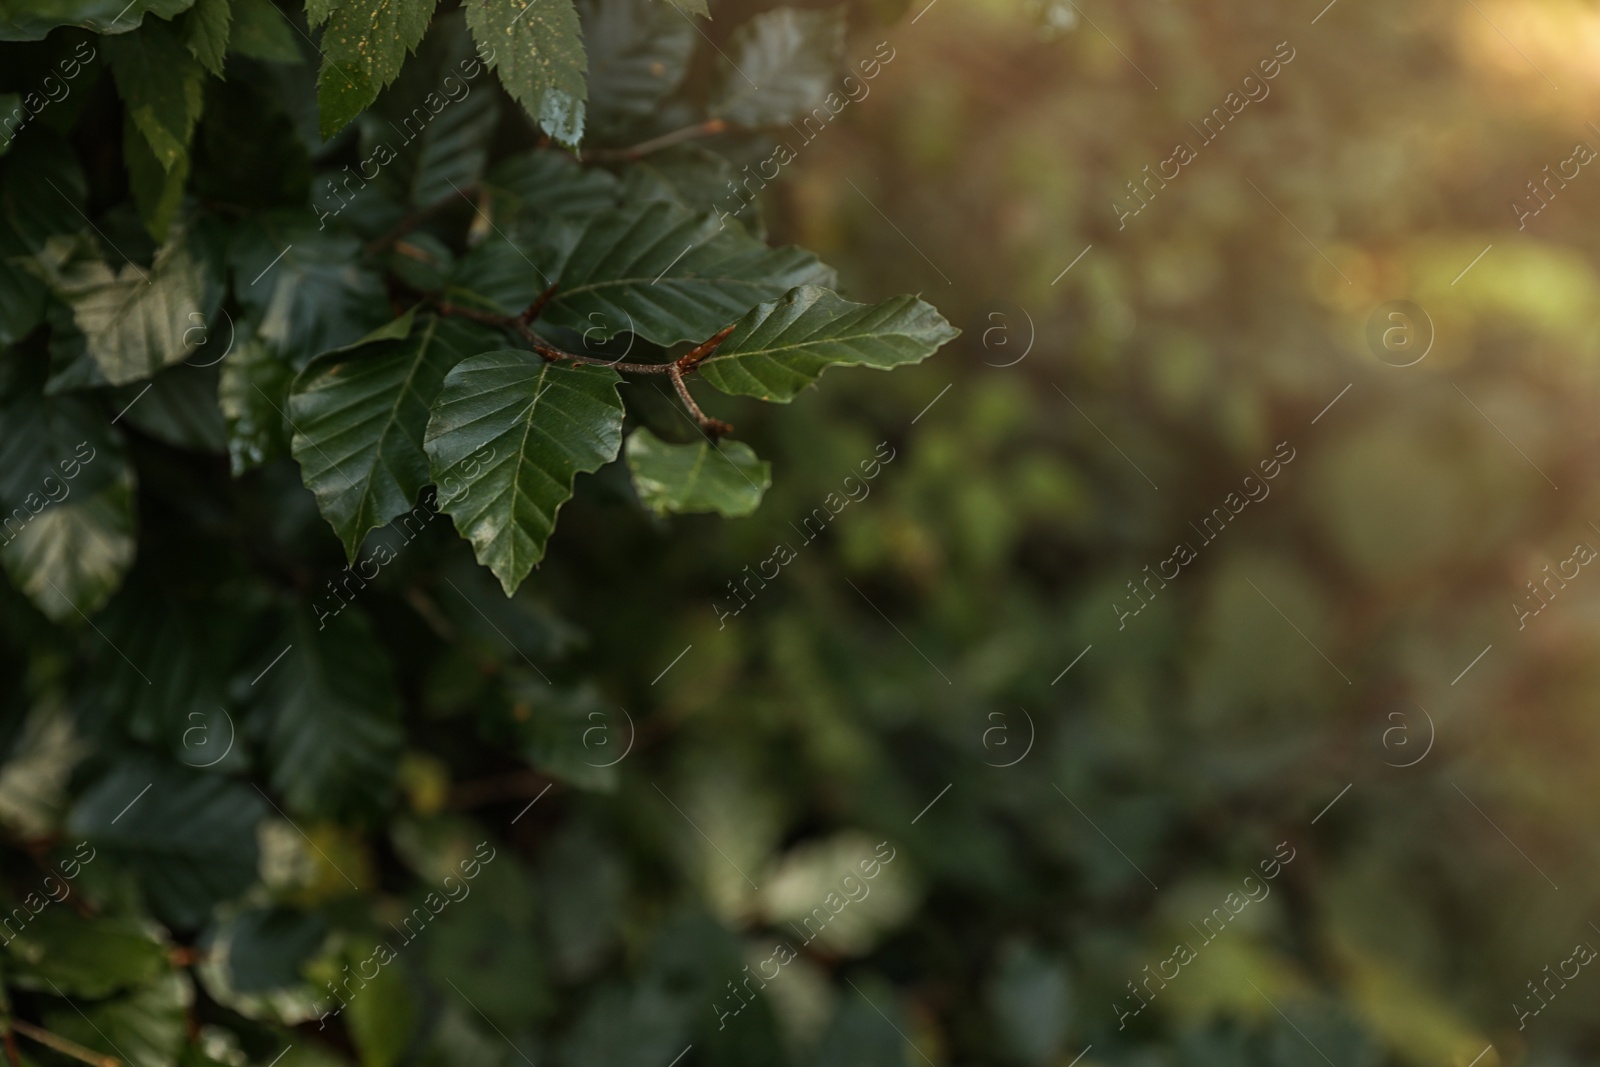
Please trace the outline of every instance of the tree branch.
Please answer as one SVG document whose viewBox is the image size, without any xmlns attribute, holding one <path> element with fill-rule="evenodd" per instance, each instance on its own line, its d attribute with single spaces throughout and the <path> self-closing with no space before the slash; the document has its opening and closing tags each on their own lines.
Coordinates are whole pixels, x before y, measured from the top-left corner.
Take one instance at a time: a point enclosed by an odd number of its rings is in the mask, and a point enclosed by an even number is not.
<svg viewBox="0 0 1600 1067">
<path fill-rule="evenodd" d="M 523 320 L 522 315 L 509 316 L 454 304 L 446 300 L 437 300 L 434 305 L 440 314 L 466 318 L 518 334 L 542 357 L 551 362 L 567 361 L 587 365 L 601 366 L 631 373 L 650 374 L 668 374 L 674 364 L 627 363 L 568 352 L 549 343 L 532 330 L 531 325 Z"/>
<path fill-rule="evenodd" d="M 95 1067 L 122 1067 L 122 1061 L 115 1057 L 99 1053 L 80 1045 L 52 1032 L 17 1019 L 12 1019 L 10 1025 L 16 1032 L 58 1052 Z"/>
<path fill-rule="evenodd" d="M 617 149 L 596 149 L 584 155 L 582 162 L 619 162 L 636 160 L 660 150 L 688 141 L 723 133 L 730 127 L 724 119 L 712 119 L 705 122 L 673 131 L 645 141 L 627 148 Z"/>
<path fill-rule="evenodd" d="M 455 304 L 436 295 L 432 297 L 433 305 L 441 315 L 465 318 L 517 334 L 540 356 L 550 362 L 566 361 L 583 365 L 600 366 L 627 373 L 668 375 L 676 391 L 699 427 L 715 439 L 733 432 L 732 425 L 705 414 L 692 397 L 684 381 L 685 374 L 690 373 L 725 341 L 738 324 L 732 324 L 720 330 L 710 338 L 673 361 L 665 363 L 633 363 L 610 360 L 569 352 L 550 344 L 532 329 L 531 322 L 542 310 L 556 289 L 552 285 L 519 315 L 511 316 Z"/>
<path fill-rule="evenodd" d="M 684 380 L 683 371 L 676 362 L 668 365 L 670 378 L 675 389 L 699 427 L 714 439 L 719 438 L 732 432 L 733 428 L 731 424 L 706 415 L 699 407 L 690 393 Z"/>
</svg>

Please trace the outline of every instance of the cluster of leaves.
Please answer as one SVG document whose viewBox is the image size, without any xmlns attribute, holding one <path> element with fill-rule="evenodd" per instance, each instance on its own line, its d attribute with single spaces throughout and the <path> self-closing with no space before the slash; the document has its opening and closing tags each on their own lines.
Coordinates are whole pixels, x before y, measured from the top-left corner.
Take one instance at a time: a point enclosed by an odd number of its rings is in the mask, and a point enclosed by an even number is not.
<svg viewBox="0 0 1600 1067">
<path fill-rule="evenodd" d="M 34 454 L 8 467 L 5 506 L 38 513 L 57 447 L 67 438 L 113 441 L 75 502 L 25 526 L 7 547 L 6 567 L 53 619 L 99 608 L 131 560 L 131 473 L 104 418 L 83 403 L 83 391 L 108 387 L 132 424 L 178 446 L 227 446 L 237 475 L 289 451 L 352 560 L 369 532 L 414 508 L 425 485 L 449 486 L 437 501 L 510 594 L 539 560 L 575 477 L 618 458 L 626 415 L 617 369 L 670 375 L 702 430 L 725 431 L 690 399 L 681 377 L 695 372 L 720 391 L 786 403 L 834 363 L 889 367 L 923 360 L 956 332 L 920 299 L 856 305 L 833 294 L 834 272 L 799 248 L 771 248 L 713 203 L 732 187 L 730 162 L 704 149 L 676 154 L 677 167 L 588 168 L 553 147 L 498 153 L 499 93 L 474 81 L 492 54 L 506 92 L 537 116 L 555 89 L 518 81 L 551 66 L 537 49 L 582 53 L 576 24 L 546 35 L 539 19 L 473 5 L 443 16 L 405 3 L 369 16 L 351 7 L 307 12 L 314 24 L 329 18 L 315 97 L 320 132 L 271 99 L 296 78 L 295 15 L 275 9 L 241 19 L 241 27 L 272 26 L 274 47 L 230 35 L 229 0 L 182 12 L 130 12 L 101 43 L 123 107 L 128 184 L 146 234 L 136 234 L 125 202 L 90 220 L 91 186 L 71 147 L 45 129 L 27 132 L 3 164 L 12 295 L 0 336 L 14 346 L 7 437 Z M 610 122 L 648 123 L 685 80 L 693 50 L 683 32 L 659 41 L 663 6 L 614 4 L 595 11 L 595 62 L 618 87 L 596 93 Z M 674 444 L 648 433 L 628 453 L 652 507 L 749 513 L 766 471 L 743 449 L 703 474 L 716 443 Z M 789 11 L 763 14 L 745 44 L 763 59 L 770 121 L 805 107 L 817 60 Z M 502 16 L 518 25 L 507 40 L 485 28 Z M 90 550 L 49 555 L 43 547 L 66 539 Z M 581 90 L 559 105 L 581 126 Z M 230 81 L 205 77 L 238 55 Z"/>
<path fill-rule="evenodd" d="M 602 794 L 619 786 L 615 763 L 591 758 L 594 716 L 613 713 L 574 658 L 583 635 L 520 588 L 541 559 L 576 484 L 643 527 L 673 513 L 752 514 L 771 483 L 771 467 L 693 399 L 696 379 L 729 397 L 788 403 L 833 365 L 891 368 L 923 361 L 957 332 L 920 298 L 856 304 L 835 293 L 835 271 L 801 248 L 769 246 L 752 189 L 739 191 L 736 165 L 772 149 L 765 127 L 802 115 L 828 92 L 843 44 L 847 11 L 721 11 L 709 37 L 704 9 L 646 0 L 318 3 L 300 9 L 263 0 L 21 1 L 0 13 L 0 277 L 0 621 L 0 822 L 5 826 L 0 1025 L 12 1065 L 126 1061 L 138 1066 L 502 1061 L 530 1043 L 574 1063 L 605 1061 L 618 997 L 661 1015 L 657 1043 L 700 1032 L 713 991 L 741 966 L 738 940 L 696 909 L 678 910 L 653 935 L 636 992 L 595 984 L 624 941 L 620 860 L 589 817 L 523 821 L 542 847 L 505 848 L 510 821 L 487 828 L 450 810 L 537 795 L 552 783 Z M 496 857 L 402 963 L 344 987 L 404 915 L 492 839 Z"/>
</svg>

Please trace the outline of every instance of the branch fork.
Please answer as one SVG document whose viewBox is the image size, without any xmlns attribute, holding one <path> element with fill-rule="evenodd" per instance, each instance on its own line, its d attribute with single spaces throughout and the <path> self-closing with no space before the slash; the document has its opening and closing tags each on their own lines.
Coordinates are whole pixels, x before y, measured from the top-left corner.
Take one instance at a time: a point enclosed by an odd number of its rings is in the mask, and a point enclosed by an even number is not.
<svg viewBox="0 0 1600 1067">
<path fill-rule="evenodd" d="M 464 318 L 502 329 L 520 336 L 532 350 L 548 361 L 607 367 L 621 372 L 637 374 L 666 374 L 698 427 L 715 440 L 732 432 L 732 425 L 708 415 L 700 408 L 687 388 L 685 378 L 716 351 L 735 329 L 736 324 L 728 325 L 697 346 L 668 363 L 635 363 L 610 360 L 569 352 L 551 344 L 533 330 L 532 325 L 556 292 L 557 286 L 551 285 L 518 315 L 510 316 L 455 304 L 439 296 L 434 297 L 433 304 L 439 314 Z"/>
</svg>

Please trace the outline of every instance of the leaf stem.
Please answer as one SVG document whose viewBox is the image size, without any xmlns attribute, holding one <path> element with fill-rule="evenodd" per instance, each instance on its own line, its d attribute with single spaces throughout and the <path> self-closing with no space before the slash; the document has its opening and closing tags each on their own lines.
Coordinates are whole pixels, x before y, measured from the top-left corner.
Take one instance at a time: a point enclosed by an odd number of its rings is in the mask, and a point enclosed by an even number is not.
<svg viewBox="0 0 1600 1067">
<path fill-rule="evenodd" d="M 120 1059 L 99 1053 L 80 1045 L 52 1032 L 17 1019 L 12 1019 L 10 1024 L 11 1028 L 22 1035 L 65 1055 L 96 1067 L 123 1067 Z"/>
</svg>

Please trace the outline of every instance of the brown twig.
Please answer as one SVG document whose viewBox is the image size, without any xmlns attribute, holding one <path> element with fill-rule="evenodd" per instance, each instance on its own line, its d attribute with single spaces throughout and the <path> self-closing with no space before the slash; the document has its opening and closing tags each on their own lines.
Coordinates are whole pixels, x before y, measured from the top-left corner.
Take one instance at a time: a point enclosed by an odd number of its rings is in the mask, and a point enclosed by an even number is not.
<svg viewBox="0 0 1600 1067">
<path fill-rule="evenodd" d="M 627 373 L 669 375 L 675 389 L 699 427 L 715 439 L 733 432 L 733 425 L 704 414 L 690 393 L 684 381 L 684 375 L 691 372 L 720 346 L 734 330 L 737 324 L 731 324 L 674 361 L 666 363 L 628 363 L 572 353 L 552 345 L 533 330 L 530 324 L 548 301 L 556 288 L 552 285 L 521 314 L 510 316 L 455 304 L 445 299 L 434 297 L 434 304 L 439 314 L 465 318 L 518 334 L 538 355 L 551 362 L 567 361 L 583 365 L 600 366 Z"/>
<path fill-rule="evenodd" d="M 542 312 L 544 308 L 557 290 L 559 284 L 553 283 L 532 302 L 518 317 L 517 321 L 523 325 L 531 324 Z"/>
<path fill-rule="evenodd" d="M 509 316 L 454 304 L 446 300 L 437 300 L 434 305 L 440 314 L 466 318 L 516 333 L 526 341 L 535 352 L 551 362 L 569 361 L 581 364 L 607 367 L 620 371 L 644 374 L 668 374 L 674 364 L 666 363 L 658 364 L 628 363 L 571 353 L 552 345 L 533 331 L 529 323 L 522 321 L 521 315 Z"/>
<path fill-rule="evenodd" d="M 683 371 L 676 362 L 668 365 L 670 378 L 675 389 L 699 427 L 714 439 L 731 433 L 734 428 L 731 424 L 706 415 L 699 407 L 690 393 L 684 380 Z"/>
<path fill-rule="evenodd" d="M 6 1056 L 11 1067 L 22 1067 L 20 1051 L 17 1046 L 14 1035 L 8 1025 L 0 1036 L 3 1040 Z"/>
<path fill-rule="evenodd" d="M 122 1067 L 122 1061 L 115 1057 L 99 1053 L 80 1045 L 52 1032 L 20 1020 L 13 1019 L 10 1024 L 16 1032 L 58 1052 L 96 1067 Z"/>
<path fill-rule="evenodd" d="M 620 162 L 636 160 L 660 150 L 688 141 L 723 133 L 730 127 L 724 119 L 712 119 L 705 122 L 673 131 L 645 141 L 630 147 L 618 149 L 597 149 L 584 154 L 582 162 Z"/>
</svg>

